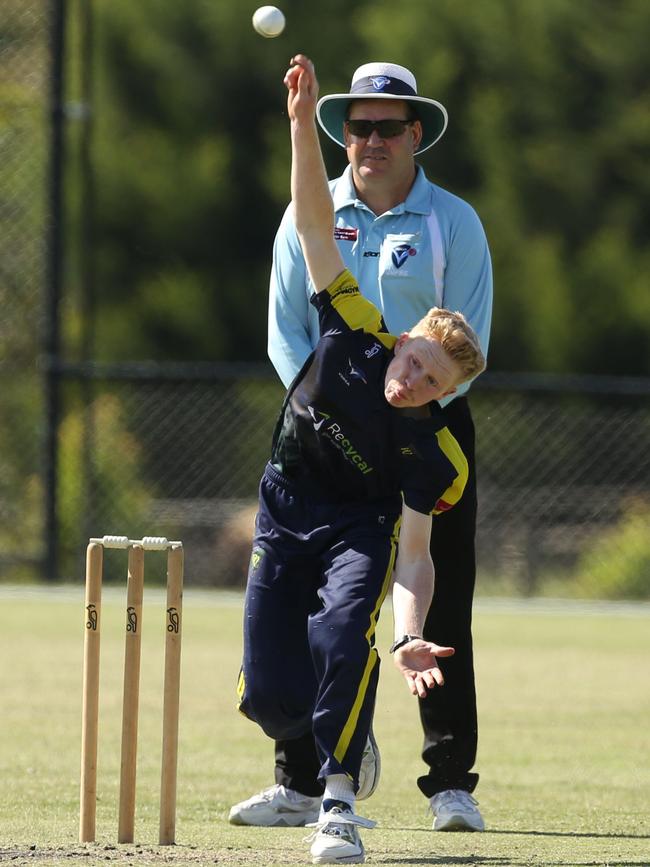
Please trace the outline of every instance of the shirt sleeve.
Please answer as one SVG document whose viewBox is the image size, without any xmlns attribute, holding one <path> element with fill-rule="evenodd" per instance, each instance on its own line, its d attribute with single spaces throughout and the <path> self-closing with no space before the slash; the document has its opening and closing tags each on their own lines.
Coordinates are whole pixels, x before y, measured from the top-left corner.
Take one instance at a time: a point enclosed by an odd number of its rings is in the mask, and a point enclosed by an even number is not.
<svg viewBox="0 0 650 867">
<path fill-rule="evenodd" d="M 487 359 L 491 323 L 493 296 L 493 283 L 491 259 L 485 232 L 477 214 L 469 204 L 463 202 L 464 208 L 459 219 L 454 224 L 449 241 L 444 281 L 443 304 L 446 309 L 461 311 L 477 334 L 484 355 Z M 455 396 L 463 394 L 469 389 L 471 382 L 460 385 Z M 448 403 L 451 398 L 441 400 L 441 405 Z"/>
<path fill-rule="evenodd" d="M 309 327 L 309 308 L 306 267 L 301 247 L 294 225 L 292 209 L 289 205 L 284 215 L 275 238 L 269 289 L 268 328 L 268 355 L 284 385 L 288 388 L 313 349 L 313 340 Z"/>
<path fill-rule="evenodd" d="M 320 292 L 313 295 L 310 300 L 319 312 L 321 335 L 338 331 L 361 330 L 374 336 L 388 348 L 392 348 L 396 338 L 389 334 L 382 316 L 377 307 L 361 294 L 357 281 L 347 268 L 336 279 L 332 284 Z"/>
<path fill-rule="evenodd" d="M 466 486 L 468 475 L 468 462 L 460 446 L 447 427 L 437 429 L 429 422 L 405 418 L 401 423 L 400 450 L 400 467 L 403 499 L 407 506 L 423 514 L 438 515 L 452 508 L 460 499 Z"/>
</svg>

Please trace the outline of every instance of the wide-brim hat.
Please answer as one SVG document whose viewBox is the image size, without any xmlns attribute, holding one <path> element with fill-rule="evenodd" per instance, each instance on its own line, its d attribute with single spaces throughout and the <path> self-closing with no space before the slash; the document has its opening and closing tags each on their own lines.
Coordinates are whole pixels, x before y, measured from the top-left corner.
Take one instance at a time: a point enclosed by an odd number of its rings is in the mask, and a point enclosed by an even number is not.
<svg viewBox="0 0 650 867">
<path fill-rule="evenodd" d="M 416 79 L 409 70 L 396 64 L 383 62 L 371 62 L 363 65 L 356 70 L 353 76 L 349 93 L 342 93 L 323 96 L 319 101 L 317 107 L 317 116 L 319 124 L 329 137 L 344 148 L 344 125 L 350 103 L 358 99 L 399 99 L 413 104 L 422 125 L 423 135 L 417 154 L 424 152 L 438 141 L 444 133 L 447 126 L 448 118 L 446 108 L 435 100 L 418 96 Z"/>
</svg>

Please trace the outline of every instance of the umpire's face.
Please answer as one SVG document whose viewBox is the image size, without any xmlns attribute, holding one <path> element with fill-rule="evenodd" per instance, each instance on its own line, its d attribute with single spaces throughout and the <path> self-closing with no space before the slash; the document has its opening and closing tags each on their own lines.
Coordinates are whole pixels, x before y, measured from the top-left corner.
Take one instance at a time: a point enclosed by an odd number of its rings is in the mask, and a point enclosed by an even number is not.
<svg viewBox="0 0 650 867">
<path fill-rule="evenodd" d="M 394 356 L 387 368 L 385 379 L 385 398 L 392 406 L 400 408 L 421 406 L 433 400 L 438 400 L 456 391 L 456 385 L 462 380 L 462 369 L 448 354 L 437 340 L 420 336 L 412 337 L 405 333 L 400 336 L 395 346 Z"/>
<path fill-rule="evenodd" d="M 409 114 L 407 102 L 397 99 L 359 99 L 351 104 L 344 131 L 347 154 L 358 187 L 376 180 L 380 182 L 399 183 L 406 177 L 412 181 L 415 170 L 414 156 L 422 137 L 422 127 L 419 121 L 408 121 Z M 399 133 L 394 135 L 381 134 L 381 128 L 374 127 L 368 135 L 354 133 L 350 121 L 370 121 L 374 123 L 387 120 L 396 120 L 406 122 L 398 125 Z M 395 131 L 389 128 L 390 134 Z"/>
</svg>

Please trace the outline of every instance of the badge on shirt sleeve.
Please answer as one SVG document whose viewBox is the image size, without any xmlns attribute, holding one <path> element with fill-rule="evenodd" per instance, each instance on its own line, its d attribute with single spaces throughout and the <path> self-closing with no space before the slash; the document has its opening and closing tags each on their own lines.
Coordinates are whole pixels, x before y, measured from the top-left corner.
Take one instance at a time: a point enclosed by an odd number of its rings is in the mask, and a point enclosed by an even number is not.
<svg viewBox="0 0 650 867">
<path fill-rule="evenodd" d="M 336 226 L 334 229 L 334 240 L 342 240 L 352 242 L 356 242 L 358 235 L 358 228 Z"/>
<path fill-rule="evenodd" d="M 449 503 L 441 498 L 436 501 L 434 508 L 434 512 L 438 513 L 447 511 L 453 508 L 453 504 Z"/>
</svg>

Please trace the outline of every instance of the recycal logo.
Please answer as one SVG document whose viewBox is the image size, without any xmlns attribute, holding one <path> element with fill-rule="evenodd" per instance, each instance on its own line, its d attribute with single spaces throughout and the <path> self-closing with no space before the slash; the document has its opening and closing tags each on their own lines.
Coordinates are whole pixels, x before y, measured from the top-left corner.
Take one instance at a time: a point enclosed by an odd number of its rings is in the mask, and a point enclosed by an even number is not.
<svg viewBox="0 0 650 867">
<path fill-rule="evenodd" d="M 308 410 L 313 421 L 314 430 L 319 431 L 325 421 L 331 417 L 329 415 L 322 412 L 316 410 L 310 405 L 308 405 Z"/>
<path fill-rule="evenodd" d="M 417 253 L 416 249 L 404 242 L 395 248 L 392 253 L 392 261 L 397 269 L 401 268 L 403 264 L 407 261 L 410 256 L 415 256 Z"/>
<path fill-rule="evenodd" d="M 361 472 L 365 475 L 372 472 L 373 468 L 366 462 L 343 431 L 338 423 L 334 421 L 330 421 L 330 416 L 315 409 L 311 406 L 308 406 L 308 410 L 312 418 L 315 431 L 320 431 L 324 422 L 328 421 L 327 426 L 322 429 L 321 436 L 327 437 L 342 453 L 345 459 L 352 464 Z"/>
</svg>

